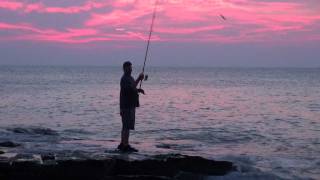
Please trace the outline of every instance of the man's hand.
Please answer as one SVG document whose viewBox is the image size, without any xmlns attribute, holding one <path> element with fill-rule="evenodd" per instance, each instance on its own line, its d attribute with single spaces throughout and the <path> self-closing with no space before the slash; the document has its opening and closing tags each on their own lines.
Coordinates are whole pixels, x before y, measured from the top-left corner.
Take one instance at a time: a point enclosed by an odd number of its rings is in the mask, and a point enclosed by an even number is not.
<svg viewBox="0 0 320 180">
<path fill-rule="evenodd" d="M 140 73 L 138 77 L 138 81 L 142 81 L 144 78 L 144 73 Z"/>
<path fill-rule="evenodd" d="M 145 95 L 145 94 L 144 90 L 140 88 L 141 89 L 137 89 L 138 93 L 141 93 Z"/>
</svg>

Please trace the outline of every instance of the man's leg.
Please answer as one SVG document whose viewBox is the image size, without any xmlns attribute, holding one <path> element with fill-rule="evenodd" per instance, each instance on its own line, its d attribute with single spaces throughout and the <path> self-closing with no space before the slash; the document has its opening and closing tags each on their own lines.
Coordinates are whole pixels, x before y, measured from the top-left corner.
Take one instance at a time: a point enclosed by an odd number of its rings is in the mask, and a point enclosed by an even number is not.
<svg viewBox="0 0 320 180">
<path fill-rule="evenodd" d="M 128 130 L 129 132 L 128 125 L 128 110 L 126 109 L 120 109 L 120 113 L 122 121 L 121 139 L 121 142 L 119 146 L 118 145 L 118 149 L 120 149 L 125 146 L 128 145 Z"/>
<path fill-rule="evenodd" d="M 129 138 L 130 130 L 128 129 L 124 129 L 123 127 L 121 134 L 121 143 L 123 146 L 127 146 L 129 143 Z"/>
<path fill-rule="evenodd" d="M 123 110 L 122 119 L 122 141 L 121 141 L 124 146 L 130 145 L 129 144 L 129 137 L 131 128 L 132 130 L 134 129 L 135 117 L 135 108 L 129 108 L 131 109 L 127 109 Z"/>
<path fill-rule="evenodd" d="M 118 147 L 118 149 L 125 151 L 135 152 L 139 151 L 133 148 L 129 145 L 129 141 L 130 129 L 134 130 L 135 116 L 135 110 L 134 108 L 132 109 L 126 109 L 122 111 L 122 124 L 121 139 L 121 143 Z"/>
</svg>

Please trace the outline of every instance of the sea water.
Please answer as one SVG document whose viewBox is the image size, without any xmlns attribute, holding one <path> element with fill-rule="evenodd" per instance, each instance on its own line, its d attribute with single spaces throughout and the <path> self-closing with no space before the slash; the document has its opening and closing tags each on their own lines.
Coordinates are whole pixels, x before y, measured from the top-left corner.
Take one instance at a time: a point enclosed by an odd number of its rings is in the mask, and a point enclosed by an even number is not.
<svg viewBox="0 0 320 180">
<path fill-rule="evenodd" d="M 147 95 L 140 95 L 140 105 L 136 113 L 136 130 L 131 133 L 131 143 L 142 154 L 177 153 L 202 156 L 207 158 L 233 161 L 237 165 L 238 171 L 217 179 L 280 179 L 320 179 L 320 68 L 207 68 L 147 67 L 149 79 L 142 84 Z M 119 84 L 122 73 L 121 67 L 52 66 L 0 66 L 0 141 L 12 141 L 23 145 L 10 151 L 18 153 L 27 153 L 40 154 L 44 152 L 62 152 L 79 151 L 93 153 L 102 153 L 106 150 L 114 149 L 120 141 L 121 121 L 119 113 Z M 139 73 L 140 67 L 134 67 L 133 77 Z"/>
</svg>

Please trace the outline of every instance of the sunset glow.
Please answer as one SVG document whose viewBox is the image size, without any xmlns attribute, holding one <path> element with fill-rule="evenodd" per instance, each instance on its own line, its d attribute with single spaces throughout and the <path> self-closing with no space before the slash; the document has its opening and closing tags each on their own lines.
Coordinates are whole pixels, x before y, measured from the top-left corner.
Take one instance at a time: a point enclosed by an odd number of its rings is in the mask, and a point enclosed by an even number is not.
<svg viewBox="0 0 320 180">
<path fill-rule="evenodd" d="M 259 42 L 278 43 L 307 42 L 320 40 L 320 4 L 318 0 L 293 0 L 289 1 L 279 0 L 266 1 L 260 0 L 159 0 L 157 16 L 153 41 L 191 41 L 223 43 Z M 45 0 L 29 1 L 1 0 L 0 5 L 0 41 L 35 41 L 47 43 L 53 42 L 79 44 L 86 43 L 118 41 L 141 41 L 146 39 L 155 1 L 135 0 L 85 0 L 57 1 Z M 226 21 L 221 18 L 220 14 L 226 17 Z"/>
</svg>

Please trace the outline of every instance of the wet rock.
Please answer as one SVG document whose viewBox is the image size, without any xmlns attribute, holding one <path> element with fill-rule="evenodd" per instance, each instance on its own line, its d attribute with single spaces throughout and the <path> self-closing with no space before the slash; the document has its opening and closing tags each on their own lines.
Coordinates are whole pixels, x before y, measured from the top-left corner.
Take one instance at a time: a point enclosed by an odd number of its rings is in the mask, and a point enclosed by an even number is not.
<svg viewBox="0 0 320 180">
<path fill-rule="evenodd" d="M 15 156 L 11 158 L 12 163 L 16 163 L 19 162 L 23 163 L 25 162 L 38 164 L 42 164 L 41 157 L 38 155 L 27 153 L 21 153 L 23 154 L 18 154 Z"/>
<path fill-rule="evenodd" d="M 42 161 L 55 160 L 55 154 L 51 153 L 47 153 L 49 154 L 42 154 L 41 157 Z"/>
<path fill-rule="evenodd" d="M 34 157 L 34 155 L 29 153 L 20 153 L 22 154 L 17 154 L 15 157 L 15 159 L 33 159 Z"/>
<path fill-rule="evenodd" d="M 201 157 L 186 156 L 180 155 L 170 155 L 168 156 L 155 156 L 155 159 L 148 159 L 141 161 L 136 161 L 128 162 L 124 160 L 118 160 L 116 165 L 117 165 L 116 169 L 117 173 L 125 174 L 129 175 L 130 174 L 135 174 L 156 175 L 167 176 L 171 177 L 175 175 L 181 171 L 193 173 L 197 174 L 210 175 L 223 175 L 232 170 L 233 166 L 231 162 L 223 161 L 216 161 L 205 159 Z"/>
<path fill-rule="evenodd" d="M 15 147 L 20 146 L 20 144 L 9 141 L 3 141 L 5 142 L 0 142 L 0 147 L 8 147 L 12 148 Z"/>
<path fill-rule="evenodd" d="M 136 179 L 152 179 L 156 180 L 173 179 L 202 179 L 208 176 L 222 176 L 234 170 L 233 164 L 231 162 L 223 161 L 216 161 L 205 159 L 201 157 L 186 156 L 180 155 L 164 155 L 160 156 L 152 156 L 143 160 L 125 160 L 118 157 L 111 157 L 101 160 L 90 159 L 84 160 L 55 160 L 56 164 L 40 164 L 33 161 L 19 161 L 8 164 L 3 163 L 0 167 L 0 176 L 3 179 L 79 179 L 90 179 L 94 180 L 103 179 L 131 180 Z"/>
</svg>

